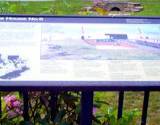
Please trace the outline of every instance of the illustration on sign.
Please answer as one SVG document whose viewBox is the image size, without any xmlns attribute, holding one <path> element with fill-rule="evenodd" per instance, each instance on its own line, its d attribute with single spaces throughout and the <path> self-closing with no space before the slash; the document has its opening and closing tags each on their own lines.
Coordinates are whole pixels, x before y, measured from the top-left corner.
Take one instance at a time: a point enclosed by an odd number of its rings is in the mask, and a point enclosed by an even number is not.
<svg viewBox="0 0 160 125">
<path fill-rule="evenodd" d="M 20 59 L 22 58 L 17 55 L 9 55 L 5 57 L 2 57 L 4 56 L 0 54 L 0 78 L 3 79 L 12 79 L 17 77 L 21 75 L 21 73 L 26 72 L 24 71 L 29 70 L 29 66 L 28 68 L 27 64 L 26 60 Z"/>
</svg>

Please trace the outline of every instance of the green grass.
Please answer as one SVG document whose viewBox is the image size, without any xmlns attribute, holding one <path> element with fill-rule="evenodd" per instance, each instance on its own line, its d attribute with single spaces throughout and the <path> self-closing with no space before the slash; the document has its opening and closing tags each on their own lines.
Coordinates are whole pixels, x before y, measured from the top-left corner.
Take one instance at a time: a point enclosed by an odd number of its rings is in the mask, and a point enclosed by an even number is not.
<svg viewBox="0 0 160 125">
<path fill-rule="evenodd" d="M 90 6 L 93 4 L 90 2 L 84 2 L 84 0 L 57 0 L 54 2 L 55 1 L 37 2 L 0 2 L 0 10 L 1 12 L 1 8 L 7 8 L 7 13 L 20 14 L 43 14 L 60 15 L 76 15 L 80 11 L 83 6 Z M 134 16 L 160 16 L 160 10 L 159 12 L 160 4 L 160 0 L 158 3 L 158 0 L 130 0 L 134 2 L 136 1 L 140 2 L 144 8 L 143 11 L 134 13 L 131 14 Z M 6 3 L 8 4 L 3 4 Z"/>
<path fill-rule="evenodd" d="M 76 15 L 82 8 L 82 7 L 86 6 L 91 5 L 91 2 L 86 2 L 79 0 L 68 0 L 70 1 L 62 0 L 57 0 L 53 1 L 49 1 L 43 2 L 45 1 L 37 2 L 34 1 L 30 2 L 0 2 L 0 12 L 2 7 L 3 8 L 6 10 L 4 13 L 15 14 L 42 14 L 59 15 Z M 62 2 L 65 1 L 67 2 Z"/>
<path fill-rule="evenodd" d="M 53 5 L 53 9 L 55 9 L 55 14 L 58 15 L 77 15 L 80 10 L 85 6 L 91 5 L 91 2 L 85 2 L 82 0 L 67 0 L 69 1 L 65 0 L 58 0 L 56 1 L 55 1 Z"/>
<path fill-rule="evenodd" d="M 46 13 L 47 14 L 52 14 L 50 13 L 50 9 L 52 6 L 53 2 L 49 1 L 51 2 L 7 2 L 5 5 L 3 1 L 3 5 L 1 1 L 0 3 L 0 7 L 5 6 L 6 6 L 6 8 L 7 12 L 5 13 L 16 14 L 42 14 Z"/>
<path fill-rule="evenodd" d="M 159 12 L 160 5 L 160 1 L 158 0 L 132 0 L 130 1 L 136 2 L 140 2 L 144 8 L 143 11 L 135 13 L 133 13 L 133 15 L 140 16 L 160 16 L 160 10 Z"/>
<path fill-rule="evenodd" d="M 159 119 L 160 113 L 160 92 L 151 92 L 150 95 L 149 105 L 148 112 L 148 122 L 147 120 L 148 125 L 158 125 L 159 122 L 160 124 L 160 117 Z M 134 110 L 132 109 L 139 109 L 137 110 L 142 111 L 143 103 L 143 97 L 144 93 L 142 92 L 125 92 L 124 105 L 124 111 L 128 111 L 127 112 Z M 103 105 L 101 108 L 102 111 L 107 111 L 107 107 L 112 107 L 117 108 L 118 104 L 118 93 L 116 92 L 96 92 L 95 95 L 95 100 L 102 100 L 108 102 L 109 105 Z M 140 118 L 139 116 L 137 125 L 140 125 L 141 117 Z"/>
</svg>

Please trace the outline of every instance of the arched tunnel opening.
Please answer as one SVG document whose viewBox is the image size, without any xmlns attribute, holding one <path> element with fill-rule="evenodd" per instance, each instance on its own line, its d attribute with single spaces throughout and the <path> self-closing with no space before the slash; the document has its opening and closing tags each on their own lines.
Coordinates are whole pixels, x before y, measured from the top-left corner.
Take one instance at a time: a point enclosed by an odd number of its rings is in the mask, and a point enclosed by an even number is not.
<svg viewBox="0 0 160 125">
<path fill-rule="evenodd" d="M 120 8 L 116 7 L 113 7 L 113 9 L 112 7 L 110 11 L 121 11 Z"/>
</svg>

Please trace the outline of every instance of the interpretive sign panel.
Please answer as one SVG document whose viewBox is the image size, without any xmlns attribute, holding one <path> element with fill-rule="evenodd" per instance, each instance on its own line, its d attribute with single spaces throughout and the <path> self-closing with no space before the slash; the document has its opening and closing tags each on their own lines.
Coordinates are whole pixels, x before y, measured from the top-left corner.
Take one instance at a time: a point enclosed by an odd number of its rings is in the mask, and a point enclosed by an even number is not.
<svg viewBox="0 0 160 125">
<path fill-rule="evenodd" d="M 124 18 L 116 17 L 59 17 L 35 16 L 0 16 L 0 81 L 160 81 L 160 18 L 140 18 L 122 17 Z"/>
</svg>

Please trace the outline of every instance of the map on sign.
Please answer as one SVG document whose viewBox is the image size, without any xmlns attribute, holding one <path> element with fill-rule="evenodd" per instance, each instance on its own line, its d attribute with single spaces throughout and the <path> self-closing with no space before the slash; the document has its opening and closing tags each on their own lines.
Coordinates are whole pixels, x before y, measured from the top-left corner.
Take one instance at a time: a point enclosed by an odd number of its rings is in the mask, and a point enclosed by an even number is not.
<svg viewBox="0 0 160 125">
<path fill-rule="evenodd" d="M 71 21 L 55 22 L 54 17 L 53 19 L 45 17 L 47 19 L 28 20 L 17 18 L 18 22 L 15 18 L 8 18 L 4 21 L 1 17 L 0 28 L 0 80 L 29 80 L 68 81 L 135 81 L 139 80 L 144 81 L 151 81 L 160 80 L 160 23 L 141 23 L 115 23 L 109 22 L 105 23 L 85 21 L 83 18 L 81 22 L 76 22 L 76 19 L 72 18 Z"/>
</svg>

